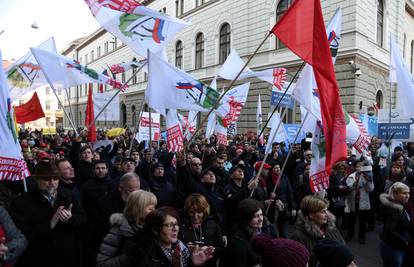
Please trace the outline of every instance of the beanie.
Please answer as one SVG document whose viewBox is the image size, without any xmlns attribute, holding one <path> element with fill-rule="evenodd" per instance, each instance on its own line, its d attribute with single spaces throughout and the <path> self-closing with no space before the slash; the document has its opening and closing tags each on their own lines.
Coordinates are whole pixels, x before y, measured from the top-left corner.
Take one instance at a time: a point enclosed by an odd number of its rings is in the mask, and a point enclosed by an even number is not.
<svg viewBox="0 0 414 267">
<path fill-rule="evenodd" d="M 296 241 L 282 238 L 272 239 L 268 235 L 261 234 L 253 238 L 251 242 L 254 250 L 261 256 L 262 262 L 262 267 L 306 267 L 310 259 L 310 255 L 308 251 L 304 245 Z"/>
<path fill-rule="evenodd" d="M 336 241 L 326 238 L 321 240 L 317 241 L 313 249 L 313 251 L 319 262 L 321 267 L 329 267 L 333 266 L 338 267 L 345 267 L 349 265 L 354 259 L 353 255 L 348 247 Z"/>
</svg>

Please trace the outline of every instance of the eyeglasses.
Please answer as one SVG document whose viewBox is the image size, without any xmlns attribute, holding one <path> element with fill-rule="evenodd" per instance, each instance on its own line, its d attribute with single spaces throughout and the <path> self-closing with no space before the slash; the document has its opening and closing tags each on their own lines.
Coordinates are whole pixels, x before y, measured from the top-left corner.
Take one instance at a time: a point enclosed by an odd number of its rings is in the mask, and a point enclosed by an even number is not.
<svg viewBox="0 0 414 267">
<path fill-rule="evenodd" d="M 172 223 L 164 224 L 162 225 L 168 228 L 168 229 L 179 228 L 179 224 L 176 222 L 177 223 Z"/>
</svg>

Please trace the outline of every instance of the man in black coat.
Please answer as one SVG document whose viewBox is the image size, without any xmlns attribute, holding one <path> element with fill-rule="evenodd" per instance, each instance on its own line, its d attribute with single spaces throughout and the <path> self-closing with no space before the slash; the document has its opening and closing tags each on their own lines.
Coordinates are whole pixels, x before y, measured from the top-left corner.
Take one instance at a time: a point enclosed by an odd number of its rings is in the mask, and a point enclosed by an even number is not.
<svg viewBox="0 0 414 267">
<path fill-rule="evenodd" d="M 82 138 L 78 137 L 73 143 L 72 141 L 72 147 L 70 151 L 70 161 L 75 170 L 75 176 L 76 178 L 75 185 L 80 189 L 84 183 L 94 178 L 93 167 L 93 155 L 92 150 L 89 146 L 85 146 L 81 147 L 81 142 Z"/>
<path fill-rule="evenodd" d="M 59 173 L 55 165 L 50 162 L 42 161 L 37 164 L 33 176 L 37 185 L 37 189 L 22 195 L 13 201 L 11 205 L 11 214 L 14 221 L 26 237 L 28 241 L 28 248 L 24 254 L 18 261 L 16 266 L 51 267 L 60 266 L 64 267 L 81 266 L 81 245 L 79 241 L 79 232 L 86 222 L 86 216 L 76 198 L 69 191 L 65 191 L 58 188 L 59 180 Z"/>
</svg>

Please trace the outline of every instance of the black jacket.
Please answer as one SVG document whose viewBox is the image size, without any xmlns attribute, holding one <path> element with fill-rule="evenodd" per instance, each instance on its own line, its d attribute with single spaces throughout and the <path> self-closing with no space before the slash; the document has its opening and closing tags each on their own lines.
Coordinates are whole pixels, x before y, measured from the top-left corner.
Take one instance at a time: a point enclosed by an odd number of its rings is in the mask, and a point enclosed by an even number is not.
<svg viewBox="0 0 414 267">
<path fill-rule="evenodd" d="M 53 207 L 41 193 L 37 190 L 30 192 L 24 194 L 13 201 L 11 207 L 11 214 L 14 221 L 26 237 L 28 241 L 28 249 L 18 261 L 16 266 L 51 267 L 60 266 L 65 267 L 80 266 L 80 253 L 81 245 L 79 241 L 79 233 L 86 222 L 86 216 L 76 199 L 73 195 L 58 188 L 58 193 L 55 205 Z M 72 218 L 66 223 L 59 222 L 54 229 L 50 229 L 50 221 L 57 208 L 62 205 L 66 207 L 72 204 Z"/>
<path fill-rule="evenodd" d="M 110 220 L 110 216 L 115 213 L 122 213 L 125 207 L 125 203 L 121 196 L 121 194 L 117 187 L 110 192 L 104 196 L 98 201 L 98 205 L 97 209 L 98 211 L 97 216 L 98 214 L 98 220 L 102 228 L 103 234 L 107 234 L 111 227 Z"/>
<path fill-rule="evenodd" d="M 229 184 L 225 186 L 224 191 L 224 201 L 226 226 L 229 231 L 231 231 L 234 224 L 236 213 L 237 207 L 240 202 L 250 196 L 250 191 L 246 185 L 242 185 L 242 187 L 237 186 L 234 182 L 233 180 L 230 180 Z"/>
<path fill-rule="evenodd" d="M 81 143 L 79 142 L 72 142 L 72 149 L 71 147 L 69 158 L 70 156 L 70 161 L 72 165 L 75 170 L 75 174 L 76 180 L 74 181 L 76 186 L 80 189 L 84 183 L 89 180 L 93 179 L 94 176 L 93 171 L 93 164 L 85 161 L 80 160 L 80 155 Z"/>
<path fill-rule="evenodd" d="M 252 236 L 244 229 L 237 229 L 234 235 L 231 239 L 228 245 L 225 250 L 222 258 L 220 262 L 220 267 L 229 267 L 233 266 L 242 267 L 249 267 L 256 266 L 259 262 L 259 258 L 255 251 L 254 251 L 252 246 L 250 240 Z"/>
<path fill-rule="evenodd" d="M 381 203 L 383 206 L 382 210 L 383 214 L 384 222 L 384 229 L 380 236 L 380 238 L 383 242 L 392 247 L 399 250 L 404 251 L 411 240 L 409 232 L 409 226 L 410 222 L 408 213 L 407 213 L 402 205 L 397 203 L 390 200 L 388 194 L 381 194 L 380 199 Z"/>
<path fill-rule="evenodd" d="M 164 177 L 158 177 L 152 176 L 152 177 L 149 182 L 150 182 L 150 186 L 151 192 L 153 192 L 157 198 L 157 205 L 158 207 L 167 206 L 173 206 L 176 196 L 176 187 L 174 183 L 167 177 L 163 176 Z"/>
</svg>

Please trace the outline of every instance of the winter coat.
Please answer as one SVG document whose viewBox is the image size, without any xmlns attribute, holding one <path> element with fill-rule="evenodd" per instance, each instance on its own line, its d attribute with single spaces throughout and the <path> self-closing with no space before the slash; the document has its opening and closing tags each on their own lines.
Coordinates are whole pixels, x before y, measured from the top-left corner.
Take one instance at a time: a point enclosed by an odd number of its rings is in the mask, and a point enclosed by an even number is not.
<svg viewBox="0 0 414 267">
<path fill-rule="evenodd" d="M 173 206 L 174 201 L 176 196 L 175 197 L 176 188 L 173 182 L 165 176 L 161 177 L 156 177 L 151 175 L 150 181 L 149 181 L 151 192 L 153 192 L 157 198 L 158 201 L 157 204 L 158 207 L 169 206 Z"/>
<path fill-rule="evenodd" d="M 243 185 L 240 187 L 232 180 L 230 180 L 229 184 L 225 186 L 224 191 L 224 202 L 226 226 L 229 231 L 232 229 L 235 220 L 237 207 L 240 202 L 250 196 L 250 191 L 247 185 Z"/>
<path fill-rule="evenodd" d="M 130 265 L 130 261 L 128 257 L 125 252 L 125 245 L 127 242 L 127 240 L 133 237 L 138 229 L 137 227 L 132 227 L 121 213 L 115 213 L 110 217 L 111 229 L 108 234 L 104 238 L 99 250 L 96 261 L 96 267 L 121 267 Z"/>
<path fill-rule="evenodd" d="M 296 221 L 295 230 L 290 238 L 303 244 L 308 250 L 311 256 L 309 264 L 309 267 L 315 267 L 317 263 L 317 258 L 313 253 L 313 249 L 316 242 L 318 240 L 326 238 L 337 241 L 341 243 L 346 244 L 345 243 L 341 234 L 335 225 L 335 219 L 334 215 L 328 212 L 328 219 L 325 232 L 323 235 L 319 227 L 299 211 L 298 216 Z"/>
<path fill-rule="evenodd" d="M 124 209 L 125 205 L 125 201 L 122 199 L 121 194 L 118 189 L 119 188 L 116 188 L 109 193 L 102 197 L 98 202 L 97 211 L 98 209 L 98 218 L 97 218 L 103 230 L 103 233 L 106 234 L 110 229 L 112 225 L 111 226 L 110 219 L 111 215 L 115 213 L 122 213 Z"/>
<path fill-rule="evenodd" d="M 71 147 L 69 158 L 70 156 L 70 161 L 75 171 L 75 174 L 76 180 L 74 181 L 77 187 L 81 188 L 83 184 L 89 180 L 93 179 L 94 176 L 93 171 L 93 163 L 87 162 L 80 159 L 80 155 L 81 143 L 79 142 L 72 142 L 72 149 Z"/>
<path fill-rule="evenodd" d="M 244 267 L 252 267 L 258 265 L 260 261 L 258 254 L 254 250 L 250 241 L 252 236 L 247 230 L 238 228 L 236 231 L 225 250 L 222 258 L 220 261 L 220 267 L 227 267 L 231 266 Z"/>
<path fill-rule="evenodd" d="M 361 173 L 358 183 L 359 197 L 359 210 L 370 210 L 371 208 L 369 193 L 374 190 L 374 184 L 372 178 L 365 179 L 363 176 L 364 174 Z M 347 176 L 346 183 L 347 187 L 351 188 L 352 191 L 350 191 L 345 200 L 345 212 L 347 213 L 354 212 L 356 204 L 355 203 L 356 190 L 354 184 L 356 181 L 356 177 L 357 173 L 355 172 Z"/>
<path fill-rule="evenodd" d="M 383 242 L 392 247 L 399 250 L 404 251 L 411 240 L 409 232 L 409 226 L 410 222 L 408 213 L 405 210 L 403 205 L 395 202 L 391 200 L 388 194 L 384 193 L 380 195 L 380 201 L 383 206 L 382 211 L 383 212 L 384 224 L 383 232 L 380 234 L 380 238 Z"/>
<path fill-rule="evenodd" d="M 0 225 L 3 229 L 5 235 L 6 241 L 5 245 L 9 250 L 5 253 L 6 263 L 12 263 L 15 261 L 23 254 L 27 247 L 28 243 L 25 237 L 22 233 L 16 226 L 6 209 L 0 206 Z"/>
<path fill-rule="evenodd" d="M 23 266 L 32 267 L 56 267 L 54 266 L 65 267 L 80 266 L 80 252 L 81 247 L 79 235 L 86 222 L 86 216 L 80 205 L 72 195 L 65 192 L 58 188 L 57 198 L 53 207 L 42 194 L 37 190 L 23 194 L 12 202 L 10 209 L 12 217 L 17 226 L 22 230 L 28 241 L 28 247 L 26 251 L 18 261 L 16 267 Z M 50 221 L 59 206 L 63 206 L 67 207 L 72 203 L 72 218 L 66 223 L 59 221 L 53 229 L 50 228 Z"/>
<path fill-rule="evenodd" d="M 222 239 L 222 235 L 220 227 L 212 218 L 208 218 L 202 222 L 201 227 L 201 232 L 198 228 L 194 228 L 190 221 L 187 217 L 184 217 L 181 224 L 179 236 L 181 241 L 188 245 L 188 243 L 196 244 L 196 242 L 201 242 L 207 246 L 215 246 L 214 258 L 209 260 L 204 266 L 216 266 L 216 261 L 220 256 L 223 251 L 224 245 Z"/>
</svg>

